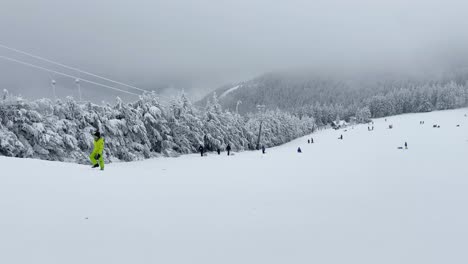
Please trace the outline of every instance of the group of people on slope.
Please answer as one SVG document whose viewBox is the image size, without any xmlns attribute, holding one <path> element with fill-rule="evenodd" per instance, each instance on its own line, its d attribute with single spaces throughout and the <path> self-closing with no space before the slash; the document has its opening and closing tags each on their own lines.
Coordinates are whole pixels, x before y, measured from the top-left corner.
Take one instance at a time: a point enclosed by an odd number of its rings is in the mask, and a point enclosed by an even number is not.
<svg viewBox="0 0 468 264">
<path fill-rule="evenodd" d="M 103 156 L 104 148 L 104 139 L 98 130 L 93 135 L 94 141 L 94 145 L 93 150 L 90 155 L 89 158 L 91 162 L 93 168 L 101 167 L 99 168 L 104 171 L 104 154 Z M 202 157 L 204 156 L 205 152 L 205 147 L 201 144 L 198 149 Z M 230 156 L 232 148 L 229 143 L 226 147 L 227 155 Z M 314 143 L 314 139 L 312 138 L 307 140 L 309 145 Z M 263 154 L 267 153 L 264 145 L 261 148 Z M 297 152 L 302 154 L 302 149 L 298 146 Z M 222 154 L 221 153 L 221 149 L 217 148 L 218 155 Z M 368 131 L 374 130 L 373 125 L 372 128 L 368 127 Z M 342 133 L 338 139 L 343 140 L 343 136 Z M 405 149 L 408 149 L 408 145 L 405 141 Z M 424 121 L 421 121 L 420 124 L 424 124 Z M 390 125 L 389 128 L 393 128 L 393 125 Z"/>
<path fill-rule="evenodd" d="M 206 151 L 205 152 L 205 147 L 202 145 L 200 145 L 198 149 L 199 152 L 202 158 L 205 155 Z M 231 156 L 232 147 L 229 143 L 226 147 L 227 155 L 230 156 Z M 266 148 L 263 144 L 261 148 L 263 154 L 266 154 Z M 221 153 L 221 149 L 219 148 L 217 148 L 216 151 L 218 154 L 219 156 Z"/>
<path fill-rule="evenodd" d="M 202 145 L 200 145 L 198 149 L 198 150 L 203 158 L 204 154 L 205 156 L 205 147 Z M 227 155 L 229 156 L 231 155 L 231 151 L 232 149 L 230 144 L 229 143 L 226 147 Z M 221 150 L 220 148 L 216 148 L 218 149 L 216 150 L 219 156 L 221 154 Z"/>
</svg>

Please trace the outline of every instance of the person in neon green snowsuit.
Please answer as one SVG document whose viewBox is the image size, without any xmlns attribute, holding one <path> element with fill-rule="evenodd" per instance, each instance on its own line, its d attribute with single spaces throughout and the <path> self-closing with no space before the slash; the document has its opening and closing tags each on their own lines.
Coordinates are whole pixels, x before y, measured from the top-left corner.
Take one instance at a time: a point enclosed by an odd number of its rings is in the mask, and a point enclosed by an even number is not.
<svg viewBox="0 0 468 264">
<path fill-rule="evenodd" d="M 104 138 L 102 138 L 99 131 L 98 131 L 94 133 L 94 148 L 92 152 L 89 157 L 92 164 L 92 168 L 95 168 L 99 166 L 101 170 L 104 170 L 104 161 L 103 157 L 104 143 Z"/>
</svg>

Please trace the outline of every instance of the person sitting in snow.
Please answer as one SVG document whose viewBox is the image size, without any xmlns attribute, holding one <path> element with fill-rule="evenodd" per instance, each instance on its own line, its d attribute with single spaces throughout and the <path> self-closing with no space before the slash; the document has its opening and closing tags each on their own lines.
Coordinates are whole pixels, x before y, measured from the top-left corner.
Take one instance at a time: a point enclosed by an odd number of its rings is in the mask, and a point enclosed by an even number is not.
<svg viewBox="0 0 468 264">
<path fill-rule="evenodd" d="M 104 161 L 103 157 L 104 145 L 104 139 L 101 135 L 99 131 L 96 131 L 93 136 L 94 136 L 94 148 L 92 152 L 89 157 L 92 164 L 92 168 L 97 168 L 99 165 L 101 170 L 104 170 Z"/>
<path fill-rule="evenodd" d="M 302 153 L 302 151 L 300 147 L 298 147 L 297 151 L 298 153 Z"/>
</svg>

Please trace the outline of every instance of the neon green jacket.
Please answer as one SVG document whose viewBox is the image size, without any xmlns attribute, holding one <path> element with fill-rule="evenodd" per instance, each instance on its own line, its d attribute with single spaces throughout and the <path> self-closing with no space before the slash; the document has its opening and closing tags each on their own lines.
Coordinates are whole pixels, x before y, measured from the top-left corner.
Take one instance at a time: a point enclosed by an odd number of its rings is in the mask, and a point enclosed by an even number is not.
<svg viewBox="0 0 468 264">
<path fill-rule="evenodd" d="M 95 155 L 96 154 L 100 154 L 102 156 L 104 148 L 104 140 L 102 137 L 100 138 L 99 139 L 94 141 L 94 148 L 92 153 Z"/>
</svg>

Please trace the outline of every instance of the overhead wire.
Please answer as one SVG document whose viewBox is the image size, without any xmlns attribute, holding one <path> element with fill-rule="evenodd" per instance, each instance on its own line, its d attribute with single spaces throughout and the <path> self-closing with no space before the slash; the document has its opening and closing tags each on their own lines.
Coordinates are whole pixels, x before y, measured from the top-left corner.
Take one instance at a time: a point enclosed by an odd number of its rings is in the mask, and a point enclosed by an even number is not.
<svg viewBox="0 0 468 264">
<path fill-rule="evenodd" d="M 44 57 L 33 54 L 25 51 L 10 47 L 0 43 L 0 47 L 12 51 L 40 60 L 65 68 L 85 74 L 98 78 L 117 84 L 125 86 L 129 88 L 138 90 L 144 92 L 149 90 L 142 89 L 135 86 L 124 83 L 120 81 L 113 80 L 109 78 L 98 75 L 75 67 L 69 66 L 59 62 L 48 59 Z"/>
<path fill-rule="evenodd" d="M 135 86 L 131 85 L 105 77 L 80 69 L 76 67 L 69 66 L 59 62 L 40 56 L 21 50 L 7 46 L 1 43 L 0 42 L 0 47 L 12 51 L 43 61 L 74 71 L 98 78 L 104 80 L 143 92 L 151 92 L 148 90 L 142 89 Z M 141 94 L 137 94 L 111 86 L 103 84 L 69 74 L 53 70 L 45 67 L 39 66 L 33 64 L 9 57 L 5 56 L 0 56 L 2 59 L 21 64 L 31 67 L 67 77 L 71 78 L 75 78 L 75 80 L 79 80 L 106 88 L 115 90 L 121 92 L 125 93 L 139 96 Z M 159 95 L 157 96 L 168 101 L 172 101 L 174 99 Z M 203 108 L 193 105 L 191 106 L 197 109 L 202 110 Z M 170 104 L 169 102 L 165 102 L 161 99 L 159 100 L 165 103 Z"/>
<path fill-rule="evenodd" d="M 76 76 L 61 72 L 57 71 L 33 64 L 2 55 L 0 55 L 0 58 L 8 61 L 13 62 L 27 66 L 45 71 L 59 75 L 60 75 L 71 78 L 78 79 L 78 77 Z M 106 88 L 118 91 L 124 93 L 140 96 L 140 94 L 138 94 L 124 90 L 107 85 L 92 81 L 87 79 L 79 78 L 81 81 L 89 83 Z"/>
</svg>

